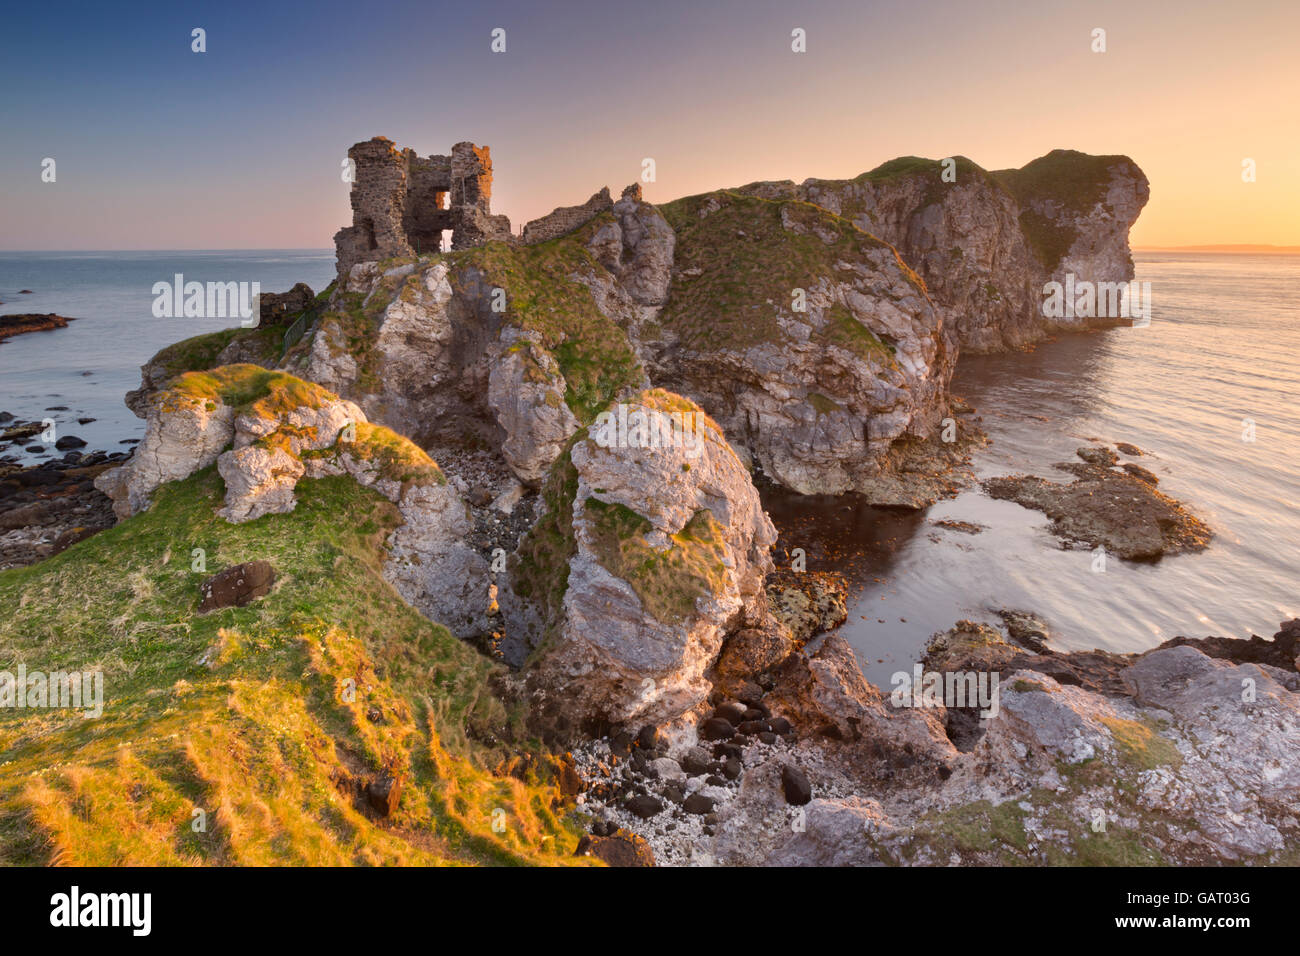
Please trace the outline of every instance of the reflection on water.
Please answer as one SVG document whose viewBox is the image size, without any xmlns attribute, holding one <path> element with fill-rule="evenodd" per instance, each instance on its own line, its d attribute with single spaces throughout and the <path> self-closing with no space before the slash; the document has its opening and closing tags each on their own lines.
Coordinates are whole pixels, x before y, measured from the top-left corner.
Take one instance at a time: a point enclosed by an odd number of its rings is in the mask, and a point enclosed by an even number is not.
<svg viewBox="0 0 1300 956">
<path fill-rule="evenodd" d="M 1030 353 L 963 357 L 952 388 L 977 408 L 993 443 L 974 457 L 977 476 L 1027 472 L 1066 481 L 1051 465 L 1091 440 L 1132 442 L 1150 453 L 1139 461 L 1159 476 L 1161 490 L 1182 500 L 1217 532 L 1209 551 L 1141 564 L 1110 560 L 1106 574 L 1093 574 L 1088 550 L 1063 550 L 1040 514 L 971 489 L 918 515 L 899 515 L 846 499 L 809 499 L 767 490 L 764 501 L 782 533 L 782 546 L 805 548 L 810 569 L 841 570 L 853 581 L 846 631 L 870 680 L 887 687 L 892 672 L 910 669 L 929 635 L 964 617 L 992 621 L 995 607 L 1024 607 L 1046 617 L 1061 649 L 1141 650 L 1177 634 L 1272 635 L 1279 621 L 1300 613 L 1296 590 L 1300 559 L 1300 408 L 1300 320 L 1295 303 L 1300 287 L 1300 258 L 1147 253 L 1138 257 L 1138 277 L 1153 282 L 1154 316 L 1150 326 L 1060 337 Z M 988 529 L 974 535 L 933 525 L 942 518 L 977 523 Z M 1242 441 L 1244 419 L 1254 421 L 1256 441 Z"/>
</svg>

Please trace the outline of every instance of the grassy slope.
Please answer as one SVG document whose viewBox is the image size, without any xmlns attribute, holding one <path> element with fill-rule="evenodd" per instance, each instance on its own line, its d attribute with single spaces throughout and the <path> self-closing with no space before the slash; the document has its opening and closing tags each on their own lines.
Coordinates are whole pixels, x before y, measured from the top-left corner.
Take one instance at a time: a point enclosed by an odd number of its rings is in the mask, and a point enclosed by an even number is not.
<svg viewBox="0 0 1300 956">
<path fill-rule="evenodd" d="M 685 346 L 698 349 L 739 348 L 783 339 L 777 314 L 790 312 L 793 288 L 810 289 L 820 278 L 840 279 L 837 263 L 860 261 L 867 250 L 888 246 L 846 220 L 808 202 L 770 200 L 728 192 L 716 192 L 677 200 L 660 207 L 677 234 L 675 269 L 679 270 L 659 322 L 677 332 Z M 893 351 L 842 309 L 832 311 L 832 323 L 825 332 L 828 342 L 852 350 L 863 357 L 889 361 Z M 803 225 L 831 237 L 829 243 L 813 233 L 801 234 L 783 227 L 782 212 Z M 923 295 L 924 283 L 899 259 L 903 273 Z M 701 218 L 700 210 L 709 202 L 719 202 L 720 208 Z"/>
<path fill-rule="evenodd" d="M 521 742 L 519 723 L 487 689 L 494 665 L 401 602 L 380 575 L 380 543 L 398 518 L 391 504 L 346 477 L 300 482 L 296 511 L 232 526 L 213 516 L 224 490 L 214 468 L 158 490 L 153 508 L 38 565 L 0 573 L 0 669 L 103 669 L 106 711 L 98 721 L 64 710 L 0 710 L 0 863 L 151 864 L 555 863 L 570 860 L 578 833 L 555 810 L 548 762 Z M 263 557 L 280 573 L 274 592 L 246 608 L 196 615 L 201 574 L 191 571 L 191 548 L 205 548 L 208 572 Z M 405 782 L 401 805 L 391 821 L 378 821 L 354 803 L 355 783 L 391 771 Z M 207 813 L 207 833 L 191 829 L 195 806 Z M 340 691 L 349 677 L 357 682 L 354 702 Z"/>
</svg>

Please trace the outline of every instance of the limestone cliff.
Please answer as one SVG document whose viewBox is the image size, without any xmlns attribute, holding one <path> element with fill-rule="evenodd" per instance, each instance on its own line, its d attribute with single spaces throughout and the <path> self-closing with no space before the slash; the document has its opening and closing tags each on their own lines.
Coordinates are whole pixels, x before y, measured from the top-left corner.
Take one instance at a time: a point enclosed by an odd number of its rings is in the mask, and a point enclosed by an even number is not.
<svg viewBox="0 0 1300 956">
<path fill-rule="evenodd" d="M 728 637 L 746 627 L 777 628 L 769 613 L 764 588 L 775 531 L 744 468 L 719 428 L 694 403 L 659 389 L 631 395 L 619 410 L 583 432 L 556 463 L 545 492 L 546 511 L 510 561 L 509 588 L 502 601 L 510 635 L 537 648 L 528 671 L 537 716 L 573 730 L 587 722 L 636 726 L 642 723 L 669 724 L 692 714 L 706 699 L 713 685 L 707 676 Z"/>
<path fill-rule="evenodd" d="M 1137 165 L 1125 156 L 1094 156 L 1070 150 L 1056 150 L 1018 169 L 988 172 L 964 157 L 954 157 L 946 177 L 943 161 L 909 157 L 893 160 L 850 180 L 809 179 L 798 185 L 788 181 L 749 184 L 739 192 L 773 198 L 797 198 L 820 205 L 897 248 L 901 257 L 923 278 L 932 299 L 942 308 L 963 350 L 992 351 L 1029 345 L 1054 328 L 1078 328 L 1107 322 L 1045 318 L 1042 308 L 1044 284 L 1072 273 L 1079 281 L 1120 282 L 1134 277 L 1127 235 L 1149 197 L 1149 183 Z"/>
</svg>

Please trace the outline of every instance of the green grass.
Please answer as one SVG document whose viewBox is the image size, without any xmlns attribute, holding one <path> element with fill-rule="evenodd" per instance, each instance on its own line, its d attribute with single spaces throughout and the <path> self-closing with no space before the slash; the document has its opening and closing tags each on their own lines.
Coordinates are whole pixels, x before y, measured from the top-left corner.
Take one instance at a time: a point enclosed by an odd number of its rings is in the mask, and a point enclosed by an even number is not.
<svg viewBox="0 0 1300 956">
<path fill-rule="evenodd" d="M 570 453 L 574 444 L 587 436 L 585 427 L 573 436 L 552 466 L 542 486 L 541 494 L 545 507 L 544 513 L 527 533 L 508 562 L 513 589 L 519 596 L 536 604 L 548 626 L 558 617 L 567 588 L 570 561 L 578 550 L 573 528 L 573 506 L 579 482 L 578 472 L 571 459 Z"/>
<path fill-rule="evenodd" d="M 888 248 L 916 293 L 925 294 L 924 284 L 886 244 L 838 216 L 808 202 L 776 201 L 729 192 L 718 192 L 680 199 L 659 207 L 676 232 L 675 277 L 670 296 L 658 322 L 676 333 L 685 346 L 698 349 L 737 348 L 785 340 L 777 316 L 791 314 L 793 289 L 809 289 L 822 278 L 838 281 L 847 278 L 837 263 L 861 261 L 870 250 Z M 869 330 L 846 332 L 833 315 L 830 336 L 856 350 L 868 344 Z M 785 228 L 782 215 L 807 229 L 801 233 Z M 712 202 L 720 207 L 701 218 L 700 212 Z"/>
<path fill-rule="evenodd" d="M 576 843 L 576 827 L 559 809 L 548 758 L 528 742 L 520 717 L 488 690 L 496 666 L 405 605 L 381 576 L 382 542 L 400 517 L 390 503 L 345 477 L 299 482 L 296 511 L 233 526 L 214 516 L 225 490 L 213 468 L 157 490 L 154 507 L 39 564 L 0 573 L 0 669 L 103 670 L 106 711 L 97 721 L 61 709 L 0 711 L 0 862 L 12 864 L 401 864 L 566 862 Z M 196 615 L 202 574 L 190 567 L 194 548 L 206 552 L 207 575 L 238 562 L 266 558 L 279 572 L 273 592 L 249 606 Z M 403 780 L 402 804 L 392 820 L 379 821 L 354 802 L 356 786 L 384 771 Z M 207 811 L 207 833 L 190 829 L 195 807 Z M 491 828 L 496 809 L 504 811 L 504 832 Z M 342 692 L 355 681 L 355 699 Z"/>
<path fill-rule="evenodd" d="M 659 622 L 670 625 L 682 623 L 695 614 L 697 599 L 724 591 L 727 581 L 726 548 L 720 527 L 707 508 L 697 512 L 678 533 L 669 536 L 671 546 L 660 552 L 645 541 L 645 534 L 651 530 L 651 522 L 624 505 L 606 503 L 594 498 L 586 498 L 584 509 L 591 522 L 593 552 L 600 565 L 632 587 L 645 609 Z"/>
<path fill-rule="evenodd" d="M 588 424 L 623 389 L 641 381 L 641 367 L 625 331 L 599 310 L 588 288 L 572 277 L 604 271 L 585 245 L 594 231 L 612 218 L 604 213 L 571 233 L 546 242 L 525 246 L 496 242 L 447 255 L 453 286 L 464 292 L 477 281 L 506 290 L 506 309 L 503 320 L 522 329 L 538 333 L 541 344 L 555 357 L 566 383 L 565 402 L 581 423 Z"/>
</svg>

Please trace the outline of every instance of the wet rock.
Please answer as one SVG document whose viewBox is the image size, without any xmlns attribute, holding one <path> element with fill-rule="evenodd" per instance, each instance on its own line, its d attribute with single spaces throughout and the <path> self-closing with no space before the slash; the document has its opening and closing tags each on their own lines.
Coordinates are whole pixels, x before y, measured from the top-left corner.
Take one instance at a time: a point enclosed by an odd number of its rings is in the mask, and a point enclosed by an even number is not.
<svg viewBox="0 0 1300 956">
<path fill-rule="evenodd" d="M 1077 449 L 1076 454 L 1086 463 L 1100 467 L 1111 467 L 1117 463 L 1118 457 L 1112 449 L 1102 446 L 1085 446 Z"/>
<path fill-rule="evenodd" d="M 269 594 L 276 579 L 276 572 L 270 563 L 264 560 L 256 560 L 228 568 L 205 580 L 200 586 L 201 599 L 198 610 L 202 614 L 225 607 L 242 607 L 254 600 Z"/>
<path fill-rule="evenodd" d="M 1119 452 L 1131 457 L 1141 456 L 1145 453 L 1138 446 L 1125 442 L 1117 442 L 1115 445 Z"/>
<path fill-rule="evenodd" d="M 1122 470 L 1134 477 L 1153 485 L 1158 484 L 1158 478 L 1154 473 L 1147 469 L 1132 462 L 1122 464 Z"/>
<path fill-rule="evenodd" d="M 1181 646 L 1193 647 L 1210 657 L 1237 663 L 1265 664 L 1285 671 L 1300 669 L 1300 618 L 1283 622 L 1271 641 L 1255 635 L 1248 639 L 1216 637 L 1196 638 L 1176 637 L 1160 645 L 1160 649 Z"/>
<path fill-rule="evenodd" d="M 67 451 L 86 447 L 87 443 L 82 439 L 76 436 L 67 435 L 57 439 L 55 443 L 55 448 L 59 451 Z"/>
<path fill-rule="evenodd" d="M 997 612 L 1004 622 L 1012 641 L 1033 652 L 1040 653 L 1046 649 L 1050 634 L 1046 622 L 1039 616 L 1031 612 L 1020 610 L 1002 609 Z"/>
<path fill-rule="evenodd" d="M 1052 521 L 1051 530 L 1068 545 L 1081 544 L 1091 548 L 1104 547 L 1107 552 L 1128 559 L 1151 559 L 1166 554 L 1204 550 L 1213 534 L 1205 523 L 1185 509 L 1181 503 L 1161 493 L 1145 480 L 1094 465 L 1065 463 L 1059 467 L 1076 475 L 1076 480 L 1066 485 L 1027 475 L 991 478 L 983 482 L 984 491 L 993 498 L 1013 501 L 1047 515 Z"/>
</svg>

